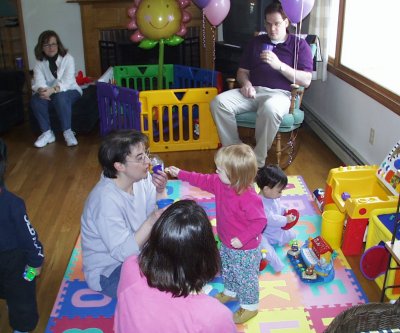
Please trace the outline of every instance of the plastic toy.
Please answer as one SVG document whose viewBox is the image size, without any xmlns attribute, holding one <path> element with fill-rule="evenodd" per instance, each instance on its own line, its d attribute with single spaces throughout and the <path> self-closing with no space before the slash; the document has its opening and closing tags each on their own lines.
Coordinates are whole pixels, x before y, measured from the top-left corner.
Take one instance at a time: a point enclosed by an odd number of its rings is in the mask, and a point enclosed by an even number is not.
<svg viewBox="0 0 400 333">
<path fill-rule="evenodd" d="M 32 267 L 31 267 L 27 265 L 23 274 L 23 277 L 25 280 L 30 282 L 34 280 L 37 275 L 37 271 L 36 268 Z"/>
<path fill-rule="evenodd" d="M 333 208 L 346 215 L 345 229 L 339 230 L 337 236 L 343 233 L 343 238 L 341 246 L 343 254 L 347 256 L 354 255 L 361 255 L 364 249 L 363 243 L 364 237 L 371 213 L 374 209 L 396 207 L 397 201 L 397 197 L 392 195 L 389 190 L 385 187 L 377 177 L 378 166 L 348 166 L 331 169 L 327 179 L 327 186 L 325 191 L 324 206 Z M 352 196 L 343 201 L 342 194 L 346 192 Z"/>
<path fill-rule="evenodd" d="M 165 198 L 163 199 L 158 199 L 156 203 L 159 209 L 163 208 L 170 205 L 174 202 L 174 199 L 170 198 Z"/>
<path fill-rule="evenodd" d="M 163 171 L 164 169 L 164 163 L 162 159 L 157 155 L 150 155 L 149 157 L 151 165 L 150 163 L 150 167 L 151 167 L 150 173 L 158 173 L 158 171 Z"/>
<path fill-rule="evenodd" d="M 214 234 L 214 236 L 218 250 L 222 249 L 221 248 L 221 241 L 218 235 L 216 234 Z"/>
<path fill-rule="evenodd" d="M 267 258 L 266 260 L 266 256 L 267 250 L 266 249 L 262 249 L 261 251 L 262 255 L 262 260 L 261 258 L 260 264 L 259 271 L 261 271 L 265 269 L 267 267 L 268 263 Z"/>
<path fill-rule="evenodd" d="M 298 242 L 297 240 L 293 240 L 289 242 L 289 244 L 291 247 L 288 251 L 288 255 L 290 255 L 294 257 L 300 255 L 300 251 Z"/>
<path fill-rule="evenodd" d="M 335 272 L 334 274 L 333 260 L 336 256 L 336 254 L 325 240 L 320 236 L 313 238 L 309 238 L 301 247 L 299 251 L 293 251 L 299 246 L 292 242 L 291 248 L 288 252 L 287 255 L 290 261 L 301 280 L 306 283 L 314 283 L 318 282 L 325 283 L 332 281 L 334 278 Z"/>
<path fill-rule="evenodd" d="M 364 277 L 370 280 L 373 280 L 382 275 L 385 274 L 387 267 L 387 263 L 389 259 L 389 253 L 386 249 L 382 240 L 378 245 L 371 247 L 365 251 L 360 260 L 360 270 Z"/>
<path fill-rule="evenodd" d="M 325 191 L 321 188 L 317 188 L 319 189 L 314 190 L 312 194 L 313 197 L 315 202 L 320 210 L 321 210 L 322 212 L 324 203 Z"/>
<path fill-rule="evenodd" d="M 76 80 L 77 84 L 81 86 L 82 85 L 88 84 L 92 82 L 92 81 L 89 77 L 83 76 L 83 72 L 81 71 L 79 71 L 76 77 Z"/>
<path fill-rule="evenodd" d="M 282 226 L 281 229 L 285 230 L 289 230 L 290 229 L 294 226 L 295 226 L 299 219 L 299 212 L 295 209 L 289 209 L 284 215 L 286 216 L 291 214 L 291 215 L 295 216 L 295 220 L 291 222 L 286 224 L 283 228 Z"/>
<path fill-rule="evenodd" d="M 308 267 L 302 273 L 302 278 L 305 279 L 312 280 L 316 280 L 318 276 L 317 275 L 314 269 L 314 266 L 312 265 Z"/>
<path fill-rule="evenodd" d="M 350 193 L 346 192 L 343 192 L 341 195 L 342 200 L 345 201 L 351 197 Z"/>
</svg>

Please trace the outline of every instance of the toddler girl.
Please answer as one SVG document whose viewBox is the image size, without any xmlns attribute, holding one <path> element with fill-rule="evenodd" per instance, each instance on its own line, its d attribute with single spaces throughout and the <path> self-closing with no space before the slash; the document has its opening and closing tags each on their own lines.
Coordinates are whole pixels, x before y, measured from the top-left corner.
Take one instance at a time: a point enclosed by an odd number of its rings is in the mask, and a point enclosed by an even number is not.
<svg viewBox="0 0 400 333">
<path fill-rule="evenodd" d="M 242 144 L 221 147 L 215 155 L 216 174 L 202 174 L 181 170 L 173 166 L 166 169 L 171 175 L 209 192 L 215 194 L 216 208 L 217 230 L 221 243 L 222 276 L 224 280 L 225 290 L 215 296 L 223 303 L 238 298 L 240 305 L 239 310 L 234 313 L 234 323 L 243 323 L 258 314 L 259 293 L 258 276 L 259 264 L 261 259 L 260 244 L 262 231 L 265 227 L 267 222 L 262 203 L 261 197 L 256 194 L 253 184 L 257 171 L 257 164 L 256 157 L 250 146 Z"/>
</svg>

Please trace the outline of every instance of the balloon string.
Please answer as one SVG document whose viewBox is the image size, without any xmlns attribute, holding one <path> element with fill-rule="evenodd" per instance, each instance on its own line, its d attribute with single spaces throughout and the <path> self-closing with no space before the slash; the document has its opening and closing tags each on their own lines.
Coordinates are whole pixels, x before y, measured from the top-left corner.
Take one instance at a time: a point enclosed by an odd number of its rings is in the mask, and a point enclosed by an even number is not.
<svg viewBox="0 0 400 333">
<path fill-rule="evenodd" d="M 294 77 L 293 82 L 295 85 L 296 81 L 296 73 L 297 69 L 298 55 L 298 30 L 297 23 L 295 26 L 295 41 L 294 58 Z"/>
<path fill-rule="evenodd" d="M 299 51 L 301 35 L 302 25 L 302 20 L 300 20 L 299 23 L 299 29 L 298 31 L 298 26 L 296 23 L 296 34 L 295 49 L 295 53 L 294 72 L 294 83 L 296 83 L 296 73 L 298 66 Z M 301 5 L 301 14 L 300 16 L 302 19 L 303 15 L 304 5 L 304 1 L 302 0 Z"/>
<path fill-rule="evenodd" d="M 203 48 L 206 48 L 206 38 L 205 27 L 206 29 L 205 24 L 205 15 L 203 11 L 202 18 L 202 38 Z"/>
<path fill-rule="evenodd" d="M 214 26 L 212 26 L 211 30 L 212 34 L 212 38 L 213 52 L 212 57 L 213 59 L 212 64 L 212 68 L 214 72 L 215 69 L 216 52 L 215 49 L 215 31 L 216 27 Z"/>
</svg>

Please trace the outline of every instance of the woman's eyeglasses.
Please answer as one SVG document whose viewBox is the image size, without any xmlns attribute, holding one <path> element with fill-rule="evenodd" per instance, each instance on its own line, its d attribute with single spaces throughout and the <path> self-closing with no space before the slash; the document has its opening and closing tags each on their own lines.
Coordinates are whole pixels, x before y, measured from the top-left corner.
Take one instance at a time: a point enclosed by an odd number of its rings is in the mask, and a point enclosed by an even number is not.
<svg viewBox="0 0 400 333">
<path fill-rule="evenodd" d="M 54 43 L 50 44 L 44 44 L 43 47 L 48 49 L 49 48 L 57 47 L 59 45 L 57 43 Z"/>
<path fill-rule="evenodd" d="M 140 163 L 144 164 L 150 160 L 149 156 L 151 151 L 147 150 L 146 151 L 138 156 L 133 160 L 130 160 L 126 159 L 126 162 L 139 163 Z"/>
</svg>

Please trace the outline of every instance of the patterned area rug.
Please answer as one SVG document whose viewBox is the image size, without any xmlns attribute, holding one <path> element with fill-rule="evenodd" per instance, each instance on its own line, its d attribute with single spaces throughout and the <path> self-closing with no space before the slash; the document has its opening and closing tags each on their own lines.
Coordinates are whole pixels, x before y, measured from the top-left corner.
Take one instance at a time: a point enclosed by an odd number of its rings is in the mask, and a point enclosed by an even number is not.
<svg viewBox="0 0 400 333">
<path fill-rule="evenodd" d="M 238 332 L 249 333 L 290 333 L 323 332 L 335 316 L 352 305 L 366 303 L 368 300 L 345 258 L 339 249 L 337 257 L 334 261 L 335 271 L 335 279 L 328 283 L 305 283 L 301 281 L 287 258 L 286 253 L 289 247 L 277 248 L 278 253 L 287 265 L 280 274 L 276 274 L 267 266 L 260 274 L 260 312 L 255 318 L 242 325 L 237 326 Z M 80 238 L 74 249 L 49 320 L 46 332 L 59 333 L 112 333 L 114 308 L 116 304 L 114 300 L 88 289 L 83 277 L 81 255 Z M 293 229 L 297 232 L 297 238 L 301 244 L 309 237 L 319 236 L 321 220 L 320 213 L 310 194 L 301 176 L 289 176 L 289 183 L 283 194 L 282 203 L 287 208 L 296 208 L 300 213 L 300 220 Z M 198 189 L 180 181 L 175 180 L 168 183 L 168 196 L 175 199 L 188 198 L 196 200 L 206 211 L 214 227 L 215 225 L 215 204 L 213 196 L 209 193 Z M 218 277 L 210 283 L 209 294 L 213 295 L 223 289 L 222 279 Z M 239 306 L 238 302 L 231 302 L 226 305 L 234 312 Z M 162 324 L 159 331 L 162 332 Z"/>
</svg>

